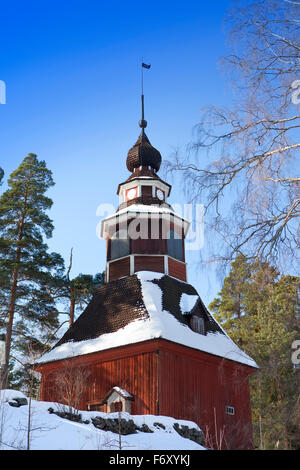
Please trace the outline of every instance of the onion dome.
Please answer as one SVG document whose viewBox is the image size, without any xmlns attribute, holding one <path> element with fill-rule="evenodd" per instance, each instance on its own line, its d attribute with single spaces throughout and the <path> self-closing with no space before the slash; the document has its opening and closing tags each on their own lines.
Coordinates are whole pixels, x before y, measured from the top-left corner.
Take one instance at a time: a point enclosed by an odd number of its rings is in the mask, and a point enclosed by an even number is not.
<svg viewBox="0 0 300 470">
<path fill-rule="evenodd" d="M 149 166 L 157 172 L 160 167 L 162 159 L 160 152 L 152 146 L 148 138 L 145 133 L 143 128 L 141 133 L 137 141 L 133 147 L 128 152 L 126 164 L 129 171 L 133 172 L 135 168 L 138 168 L 142 166 Z"/>
</svg>

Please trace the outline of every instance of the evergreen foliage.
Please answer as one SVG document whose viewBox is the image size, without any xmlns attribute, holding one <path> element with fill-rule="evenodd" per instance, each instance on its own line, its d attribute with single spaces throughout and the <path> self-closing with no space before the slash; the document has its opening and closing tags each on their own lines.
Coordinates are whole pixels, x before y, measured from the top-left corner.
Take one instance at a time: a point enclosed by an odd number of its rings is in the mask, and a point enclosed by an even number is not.
<svg viewBox="0 0 300 470">
<path fill-rule="evenodd" d="M 62 257 L 56 253 L 49 253 L 44 238 L 50 238 L 54 227 L 47 213 L 52 205 L 51 199 L 45 195 L 48 189 L 54 185 L 51 172 L 46 166 L 45 161 L 39 161 L 35 154 L 28 154 L 17 169 L 13 172 L 8 180 L 8 189 L 0 196 L 0 331 L 5 333 L 6 341 L 5 365 L 2 374 L 3 386 L 7 385 L 9 363 L 12 353 L 28 354 L 28 350 L 41 352 L 51 333 L 58 325 L 58 313 L 53 298 L 49 295 L 47 286 L 55 276 L 65 268 Z"/>
<path fill-rule="evenodd" d="M 292 362 L 291 358 L 293 341 L 300 337 L 299 300 L 299 278 L 295 276 L 281 276 L 277 270 L 267 263 L 258 261 L 250 262 L 242 255 L 238 255 L 232 264 L 229 275 L 225 278 L 223 286 L 218 296 L 209 306 L 215 317 L 234 341 L 254 359 L 259 366 L 259 370 L 251 378 L 251 390 L 255 446 L 261 449 L 300 449 L 300 370 Z"/>
<path fill-rule="evenodd" d="M 97 290 L 104 282 L 104 273 L 97 273 L 94 277 L 93 275 L 80 273 L 75 278 L 70 278 L 69 271 L 66 274 L 60 275 L 54 279 L 51 290 L 51 296 L 61 303 L 65 310 L 62 314 L 67 314 L 68 316 L 69 327 L 74 323 L 77 312 L 81 312 L 89 302 Z"/>
</svg>

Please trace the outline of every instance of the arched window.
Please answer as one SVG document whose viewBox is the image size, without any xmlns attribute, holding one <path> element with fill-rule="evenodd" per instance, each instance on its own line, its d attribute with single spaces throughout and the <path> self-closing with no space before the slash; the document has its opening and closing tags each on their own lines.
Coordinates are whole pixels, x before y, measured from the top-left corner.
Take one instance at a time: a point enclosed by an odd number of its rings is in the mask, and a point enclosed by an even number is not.
<svg viewBox="0 0 300 470">
<path fill-rule="evenodd" d="M 175 230 L 170 230 L 167 235 L 167 246 L 168 254 L 169 256 L 179 260 L 182 261 L 184 260 L 183 253 L 183 244 L 181 236 L 179 233 L 174 231 Z"/>
<path fill-rule="evenodd" d="M 191 322 L 191 328 L 196 332 L 205 335 L 205 330 L 204 319 L 195 315 L 192 315 Z"/>
<path fill-rule="evenodd" d="M 128 235 L 127 230 L 118 230 L 112 237 L 110 242 L 111 260 L 121 258 L 130 254 L 130 241 Z"/>
</svg>

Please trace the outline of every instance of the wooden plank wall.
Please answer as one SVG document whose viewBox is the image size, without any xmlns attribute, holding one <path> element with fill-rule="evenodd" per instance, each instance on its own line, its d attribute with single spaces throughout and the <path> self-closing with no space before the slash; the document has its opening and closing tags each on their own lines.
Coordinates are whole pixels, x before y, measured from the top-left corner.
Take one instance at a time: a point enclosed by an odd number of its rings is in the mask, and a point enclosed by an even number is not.
<svg viewBox="0 0 300 470">
<path fill-rule="evenodd" d="M 162 273 L 164 273 L 164 257 L 162 256 L 145 256 L 147 255 L 141 256 L 135 255 L 134 258 L 134 270 L 136 271 L 147 270 Z"/>
<path fill-rule="evenodd" d="M 168 274 L 173 277 L 177 278 L 186 282 L 187 279 L 186 274 L 186 264 L 182 262 L 176 260 L 172 258 L 168 257 Z"/>
<path fill-rule="evenodd" d="M 124 388 L 135 396 L 135 400 L 132 404 L 132 414 L 150 414 L 163 415 L 196 422 L 208 437 L 208 445 L 214 448 L 235 449 L 252 449 L 252 429 L 248 375 L 255 371 L 247 366 L 161 339 L 157 339 L 101 352 L 90 355 L 74 358 L 73 362 L 75 366 L 82 366 L 89 371 L 86 390 L 81 400 L 80 409 L 87 409 L 87 402 L 101 401 L 112 387 L 116 385 Z M 64 369 L 64 360 L 59 362 L 41 366 L 40 371 L 43 375 L 41 394 L 41 400 L 62 402 L 53 379 L 53 372 Z M 235 415 L 226 414 L 226 405 L 235 407 Z M 225 433 L 221 443 L 221 433 Z"/>
<path fill-rule="evenodd" d="M 87 364 L 87 357 L 83 357 L 79 366 L 85 366 L 85 370 L 88 370 L 89 375 L 86 380 L 87 384 L 85 392 L 82 396 L 80 402 L 80 409 L 87 409 L 87 403 L 96 401 L 100 402 L 114 385 L 125 389 L 136 397 L 132 404 L 132 414 L 156 414 L 157 410 L 157 354 L 153 351 L 127 357 L 91 364 Z M 41 392 L 41 400 L 46 401 L 63 401 L 59 395 L 59 389 L 55 382 L 55 373 L 60 374 L 63 369 L 60 364 L 60 369 L 43 376 Z M 66 367 L 68 362 L 65 362 Z"/>
<path fill-rule="evenodd" d="M 214 448 L 218 448 L 221 443 L 220 433 L 225 432 L 221 447 L 227 449 L 243 449 L 252 448 L 252 428 L 248 376 L 243 367 L 233 362 L 228 361 L 224 362 L 221 358 L 205 354 L 196 358 L 188 355 L 162 350 L 160 354 L 160 374 L 159 385 L 160 391 L 159 414 L 194 421 L 209 435 L 209 439 Z M 235 407 L 235 415 L 226 414 L 226 405 Z"/>
<path fill-rule="evenodd" d="M 109 264 L 109 281 L 112 281 L 121 277 L 130 275 L 130 258 L 128 255 L 128 257 L 120 259 L 114 261 Z"/>
</svg>

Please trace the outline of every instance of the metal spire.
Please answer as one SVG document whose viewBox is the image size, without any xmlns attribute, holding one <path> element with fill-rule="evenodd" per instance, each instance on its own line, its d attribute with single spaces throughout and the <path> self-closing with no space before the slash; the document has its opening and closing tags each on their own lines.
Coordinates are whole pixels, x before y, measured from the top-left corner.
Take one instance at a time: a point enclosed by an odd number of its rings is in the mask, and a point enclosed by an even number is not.
<svg viewBox="0 0 300 470">
<path fill-rule="evenodd" d="M 147 126 L 147 122 L 144 118 L 144 94 L 142 94 L 141 97 L 141 120 L 139 121 L 139 125 L 142 129 L 142 134 L 144 134 L 144 130 Z"/>
<path fill-rule="evenodd" d="M 144 99 L 143 80 L 143 68 L 150 69 L 151 65 L 149 65 L 145 64 L 142 60 L 141 69 L 141 92 L 142 90 L 141 99 L 141 120 L 139 121 L 139 125 L 142 129 L 142 135 L 144 135 L 144 130 L 147 126 L 147 122 L 144 118 Z"/>
</svg>

